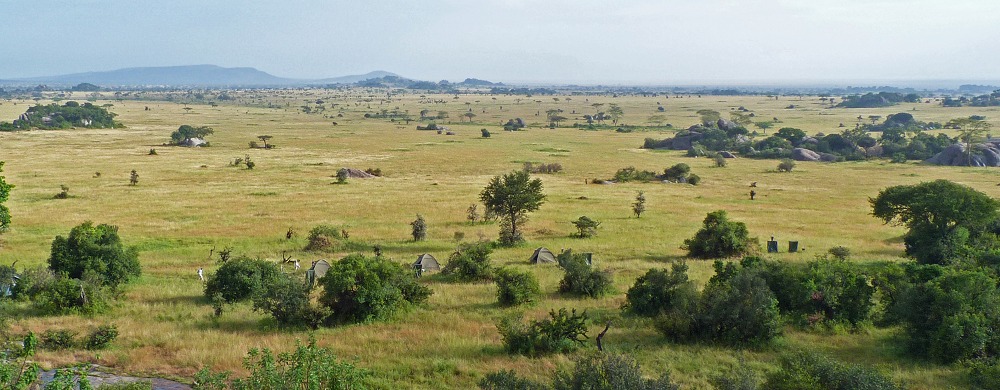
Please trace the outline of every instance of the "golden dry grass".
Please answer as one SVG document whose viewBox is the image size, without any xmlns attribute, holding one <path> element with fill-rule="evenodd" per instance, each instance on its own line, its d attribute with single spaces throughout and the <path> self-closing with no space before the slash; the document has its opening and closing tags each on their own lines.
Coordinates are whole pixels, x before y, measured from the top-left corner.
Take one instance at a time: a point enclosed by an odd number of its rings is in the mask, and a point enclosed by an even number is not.
<svg viewBox="0 0 1000 390">
<path fill-rule="evenodd" d="M 14 219 L 13 229 L 0 237 L 0 264 L 44 265 L 52 238 L 87 220 L 118 225 L 126 243 L 139 247 L 145 274 L 110 312 L 92 318 L 73 316 L 30 317 L 17 321 L 17 329 L 69 328 L 84 331 L 110 321 L 123 331 L 114 349 L 102 352 L 43 352 L 38 359 L 52 366 L 87 359 L 128 372 L 190 378 L 201 366 L 237 371 L 247 350 L 258 346 L 286 350 L 307 333 L 277 329 L 262 315 L 240 305 L 214 320 L 195 274 L 197 268 L 215 269 L 208 251 L 232 245 L 237 253 L 277 260 L 284 251 L 303 261 L 344 256 L 303 252 L 307 230 L 320 223 L 344 225 L 354 240 L 382 245 L 387 255 L 404 263 L 427 251 L 444 260 L 455 245 L 454 232 L 463 232 L 466 241 L 496 236 L 496 224 L 467 224 L 464 215 L 490 177 L 520 168 L 523 162 L 559 162 L 566 170 L 557 175 L 541 175 L 548 199 L 527 225 L 526 246 L 495 251 L 494 261 L 533 270 L 540 280 L 547 299 L 525 310 L 528 317 L 540 317 L 555 307 L 586 309 L 595 319 L 590 335 L 598 333 L 605 319 L 616 319 L 604 343 L 611 349 L 633 353 L 648 372 L 668 371 L 686 387 L 706 389 L 708 376 L 732 366 L 743 353 L 755 368 L 772 369 L 779 353 L 795 347 L 826 351 L 841 359 L 878 365 L 917 389 L 963 385 L 958 369 L 912 361 L 900 352 L 893 328 L 843 336 L 790 329 L 774 348 L 739 353 L 725 348 L 669 344 L 657 335 L 649 322 L 618 316 L 624 293 L 638 275 L 682 258 L 681 242 L 696 231 L 707 212 L 723 208 L 762 239 L 799 240 L 805 252 L 772 256 L 787 261 L 807 261 L 836 245 L 848 246 L 857 260 L 898 260 L 902 254 L 901 228 L 883 225 L 869 215 L 867 199 L 886 186 L 947 178 L 1000 198 L 996 170 L 897 164 L 875 161 L 830 164 L 801 162 L 792 173 L 775 173 L 776 160 L 736 159 L 725 168 L 715 168 L 711 160 L 685 158 L 683 152 L 639 150 L 645 137 L 665 138 L 673 131 L 621 133 L 563 128 L 543 129 L 545 109 L 562 108 L 571 123 L 597 103 L 620 103 L 630 124 L 644 124 L 650 115 L 663 115 L 679 129 L 697 121 L 696 110 L 709 107 L 723 113 L 742 105 L 761 118 L 780 118 L 776 127 L 799 127 L 810 133 L 839 131 L 840 122 L 852 127 L 857 117 L 911 111 L 918 120 L 940 122 L 977 113 L 996 121 L 991 109 L 947 109 L 928 103 L 879 109 L 828 109 L 815 98 L 716 97 L 657 98 L 593 96 L 552 97 L 401 95 L 383 103 L 384 92 L 311 90 L 242 93 L 242 104 L 184 106 L 166 101 L 109 101 L 128 129 L 38 131 L 0 133 L 0 160 L 6 161 L 4 176 L 17 186 L 8 204 Z M 540 379 L 571 360 L 566 355 L 532 359 L 504 355 L 493 322 L 512 309 L 497 308 L 492 284 L 450 284 L 431 276 L 423 281 L 435 291 L 427 305 L 388 322 L 319 330 L 320 344 L 377 372 L 376 388 L 469 388 L 486 372 L 509 368 Z M 582 300 L 555 295 L 561 273 L 556 267 L 528 267 L 526 260 L 536 246 L 594 252 L 597 266 L 614 270 L 618 294 L 602 299 Z M 624 166 L 659 171 L 681 161 L 703 178 L 703 185 L 649 184 L 587 185 L 587 179 L 607 178 Z M 414 115 L 422 109 L 449 111 L 453 137 L 414 129 L 416 125 L 362 118 L 364 112 L 398 108 Z M 212 147 L 196 149 L 161 146 L 180 124 L 213 126 Z M 333 185 L 339 167 L 381 168 L 386 177 Z M 572 221 L 583 214 L 603 222 L 596 238 L 571 239 Z M 427 242 L 409 242 L 409 224 L 419 212 L 430 226 Z M 297 112 L 304 99 L 340 103 L 324 112 L 334 118 Z M 30 103 L 5 101 L 0 107 L 0 120 L 14 120 Z M 632 217 L 630 206 L 638 190 L 646 191 L 647 211 L 640 220 Z M 710 262 L 690 261 L 692 278 L 704 283 L 712 274 Z M 499 123 L 520 116 L 532 125 L 526 132 L 503 132 Z M 249 150 L 246 144 L 262 134 L 273 135 L 274 150 Z M 249 171 L 229 166 L 233 158 L 251 155 L 258 168 Z M 63 183 L 70 187 L 71 199 L 52 199 Z M 758 181 L 758 200 L 748 200 L 749 182 Z M 138 186 L 128 186 L 128 172 L 134 168 L 140 175 Z M 472 108 L 475 122 L 462 124 L 460 115 Z M 492 130 L 493 138 L 481 139 L 480 128 Z M 283 238 L 289 227 L 298 233 L 291 241 Z M 261 108 L 269 102 L 281 108 Z M 657 101 L 667 109 L 657 113 Z"/>
</svg>

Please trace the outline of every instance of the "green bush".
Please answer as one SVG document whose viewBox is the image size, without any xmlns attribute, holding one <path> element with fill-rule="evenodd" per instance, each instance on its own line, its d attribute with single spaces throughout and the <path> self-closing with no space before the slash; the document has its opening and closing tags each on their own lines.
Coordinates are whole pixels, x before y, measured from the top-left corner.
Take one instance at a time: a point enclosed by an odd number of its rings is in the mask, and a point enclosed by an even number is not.
<svg viewBox="0 0 1000 390">
<path fill-rule="evenodd" d="M 777 167 L 778 172 L 791 172 L 795 168 L 796 164 L 794 160 L 789 159 L 785 158 L 787 159 L 782 159 L 779 163 Z"/>
<path fill-rule="evenodd" d="M 232 260 L 226 261 L 215 273 L 208 276 L 204 292 L 206 297 L 210 299 L 218 293 L 225 303 L 234 303 L 250 299 L 274 285 L 282 274 L 275 263 L 260 259 L 252 259 L 243 255 Z"/>
<path fill-rule="evenodd" d="M 0 388 L 4 389 L 19 390 L 33 389 L 33 384 L 38 378 L 42 370 L 37 363 L 31 362 L 38 346 L 38 338 L 30 331 L 23 341 L 20 346 L 13 346 L 5 350 L 0 359 Z M 1 347 L 8 348 L 7 344 Z"/>
<path fill-rule="evenodd" d="M 651 269 L 644 275 L 639 277 L 626 294 L 626 300 L 623 309 L 634 314 L 647 317 L 653 317 L 671 310 L 677 305 L 679 299 L 698 294 L 695 284 L 688 280 L 687 272 L 688 266 L 684 263 L 674 263 L 671 271 Z"/>
<path fill-rule="evenodd" d="M 115 325 L 102 325 L 89 334 L 84 341 L 84 347 L 89 350 L 98 350 L 106 348 L 118 337 L 119 331 Z"/>
<path fill-rule="evenodd" d="M 553 390 L 617 390 L 621 389 L 638 390 L 676 390 L 680 388 L 677 384 L 672 383 L 668 373 L 664 373 L 658 379 L 648 379 L 644 377 L 638 363 L 630 357 L 618 354 L 600 354 L 590 353 L 575 359 L 575 365 L 572 371 L 561 371 L 556 374 L 553 385 Z"/>
<path fill-rule="evenodd" d="M 780 363 L 780 369 L 768 374 L 762 388 L 780 390 L 801 390 L 806 389 L 829 390 L 853 390 L 860 389 L 883 390 L 894 390 L 903 388 L 883 374 L 869 367 L 845 364 L 821 355 L 803 352 L 798 352 L 782 356 Z"/>
<path fill-rule="evenodd" d="M 308 243 L 304 250 L 309 251 L 319 251 L 331 249 L 334 243 L 342 239 L 346 239 L 342 234 L 342 229 L 338 227 L 327 225 L 319 225 L 310 230 L 308 237 Z"/>
<path fill-rule="evenodd" d="M 716 262 L 716 273 L 703 291 L 697 318 L 696 331 L 704 332 L 702 337 L 736 346 L 753 346 L 767 343 L 780 334 L 781 328 L 781 320 L 775 296 L 757 270 L 750 268 L 742 268 L 734 273 L 724 272 L 719 266 L 722 262 Z"/>
<path fill-rule="evenodd" d="M 526 379 L 518 377 L 516 373 L 512 370 L 504 370 L 487 374 L 478 384 L 480 390 L 548 390 L 549 386 Z"/>
<path fill-rule="evenodd" d="M 460 281 L 483 281 L 493 279 L 494 268 L 489 257 L 492 252 L 492 249 L 489 243 L 482 242 L 474 243 L 461 244 L 457 250 L 450 255 L 447 263 L 442 270 L 442 274 L 450 276 Z"/>
<path fill-rule="evenodd" d="M 978 388 L 991 390 L 1000 389 L 1000 360 L 990 359 L 983 359 L 969 362 L 969 381 Z"/>
<path fill-rule="evenodd" d="M 687 164 L 683 163 L 678 163 L 669 168 L 665 169 L 663 177 L 667 180 L 678 182 L 681 182 L 686 180 L 690 172 L 690 168 Z"/>
<path fill-rule="evenodd" d="M 581 238 L 586 238 L 593 237 L 596 233 L 598 227 L 600 226 L 601 222 L 592 219 L 586 216 L 582 216 L 576 220 L 572 222 L 579 232 L 575 236 Z"/>
<path fill-rule="evenodd" d="M 43 349 L 54 350 L 58 350 L 71 348 L 75 346 L 75 339 L 77 332 L 66 330 L 60 330 L 48 329 L 41 334 L 41 346 Z"/>
<path fill-rule="evenodd" d="M 299 278 L 282 272 L 275 278 L 271 284 L 252 297 L 254 310 L 268 313 L 281 325 L 306 325 L 315 330 L 331 315 L 330 311 L 326 308 L 317 306 L 311 303 L 309 293 L 309 287 Z"/>
<path fill-rule="evenodd" d="M 325 288 L 319 302 L 332 311 L 332 318 L 339 322 L 350 323 L 387 319 L 402 309 L 412 304 L 422 304 L 433 293 L 430 289 L 419 284 L 410 269 L 382 256 L 368 258 L 358 253 L 343 258 L 331 265 L 326 275 L 318 281 Z"/>
<path fill-rule="evenodd" d="M 414 241 L 421 241 L 425 240 L 427 232 L 427 226 L 426 222 L 422 216 L 418 214 L 415 220 L 410 223 L 412 230 L 411 234 L 412 234 Z"/>
<path fill-rule="evenodd" d="M 721 168 L 725 167 L 728 165 L 728 161 L 725 157 L 720 154 L 717 153 L 712 156 L 715 166 Z"/>
<path fill-rule="evenodd" d="M 844 246 L 837 246 L 829 248 L 828 253 L 835 258 L 841 260 L 845 260 L 849 258 L 851 254 L 851 250 Z"/>
<path fill-rule="evenodd" d="M 46 284 L 35 287 L 39 289 L 32 298 L 34 306 L 44 313 L 53 314 L 94 314 L 103 311 L 107 305 L 105 292 L 96 283 L 74 279 L 63 276 L 47 280 Z"/>
<path fill-rule="evenodd" d="M 757 249 L 757 239 L 751 239 L 744 223 L 729 220 L 726 212 L 721 209 L 707 214 L 702 227 L 693 238 L 686 239 L 682 248 L 688 251 L 688 256 L 698 258 L 720 258 L 740 256 L 748 254 Z"/>
<path fill-rule="evenodd" d="M 693 185 L 698 185 L 701 181 L 701 177 L 695 174 L 690 174 L 687 178 L 687 183 Z"/>
<path fill-rule="evenodd" d="M 73 228 L 68 237 L 57 236 L 51 244 L 51 255 L 48 261 L 49 268 L 56 273 L 66 273 L 69 277 L 77 279 L 83 278 L 85 273 L 92 273 L 99 277 L 100 284 L 116 288 L 120 285 L 140 276 L 141 270 L 137 252 L 134 248 L 125 248 L 122 244 L 118 234 L 118 227 L 104 224 L 95 226 L 88 221 Z"/>
<path fill-rule="evenodd" d="M 308 344 L 302 345 L 296 342 L 296 350 L 276 355 L 268 349 L 259 350 L 251 349 L 244 361 L 244 368 L 250 372 L 247 378 L 230 379 L 231 372 L 213 373 L 206 368 L 198 372 L 195 377 L 194 390 L 209 390 L 304 389 L 351 390 L 364 390 L 367 381 L 371 374 L 348 363 L 338 361 L 331 349 L 317 347 L 315 335 L 311 335 Z"/>
<path fill-rule="evenodd" d="M 575 254 L 568 250 L 561 253 L 557 256 L 557 260 L 564 271 L 564 276 L 559 285 L 559 292 L 569 294 L 594 298 L 600 297 L 613 291 L 613 279 L 610 271 L 606 270 L 597 270 L 587 263 L 586 256 L 582 254 Z"/>
<path fill-rule="evenodd" d="M 577 314 L 575 309 L 570 312 L 562 307 L 558 312 L 554 310 L 549 312 L 550 319 L 532 321 L 530 325 L 522 323 L 519 317 L 509 317 L 503 319 L 496 325 L 500 334 L 506 351 L 510 353 L 534 357 L 554 353 L 570 352 L 582 346 L 587 338 L 586 313 Z"/>
<path fill-rule="evenodd" d="M 528 303 L 537 302 L 541 296 L 541 290 L 538 281 L 532 273 L 528 272 L 521 272 L 513 269 L 505 268 L 500 268 L 495 273 L 495 281 L 497 288 L 497 295 L 498 303 L 503 306 L 514 306 Z"/>
<path fill-rule="evenodd" d="M 656 180 L 656 173 L 651 171 L 640 171 L 630 165 L 629 167 L 619 169 L 611 180 L 618 182 L 632 182 L 630 181 L 647 182 Z"/>
</svg>

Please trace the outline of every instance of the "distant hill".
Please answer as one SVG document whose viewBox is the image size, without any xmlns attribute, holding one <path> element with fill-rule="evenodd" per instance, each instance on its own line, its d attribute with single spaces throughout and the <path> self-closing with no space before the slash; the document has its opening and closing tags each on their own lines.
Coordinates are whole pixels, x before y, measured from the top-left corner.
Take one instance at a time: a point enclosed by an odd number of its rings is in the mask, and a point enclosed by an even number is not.
<svg viewBox="0 0 1000 390">
<path fill-rule="evenodd" d="M 234 68 L 225 68 L 213 65 L 192 65 L 190 66 L 146 67 L 128 68 L 116 70 L 19 79 L 15 82 L 23 82 L 65 85 L 76 85 L 82 83 L 88 83 L 103 86 L 136 86 L 159 85 L 183 86 L 238 85 L 248 86 L 255 85 L 283 85 L 296 83 L 297 80 L 277 77 L 253 68 L 246 67 Z"/>
<path fill-rule="evenodd" d="M 310 80 L 305 83 L 310 84 L 351 84 L 373 79 L 380 79 L 386 77 L 397 77 L 401 78 L 402 77 L 392 72 L 382 71 L 375 71 L 360 75 L 352 75 L 330 78 L 315 80 Z"/>
</svg>

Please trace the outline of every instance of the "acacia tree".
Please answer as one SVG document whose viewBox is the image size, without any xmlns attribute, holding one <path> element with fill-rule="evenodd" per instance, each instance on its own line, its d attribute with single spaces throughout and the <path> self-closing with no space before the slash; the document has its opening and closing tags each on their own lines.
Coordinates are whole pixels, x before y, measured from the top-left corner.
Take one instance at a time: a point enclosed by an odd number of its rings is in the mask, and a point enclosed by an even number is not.
<svg viewBox="0 0 1000 390">
<path fill-rule="evenodd" d="M 613 125 L 617 125 L 618 121 L 623 117 L 624 113 L 620 106 L 616 104 L 609 104 L 608 116 L 612 119 Z"/>
<path fill-rule="evenodd" d="M 514 171 L 505 175 L 495 176 L 480 194 L 480 199 L 488 212 L 501 218 L 500 243 L 504 245 L 513 245 L 523 240 L 519 227 L 527 220 L 527 213 L 537 210 L 544 201 L 546 196 L 542 193 L 542 183 L 540 179 L 531 179 L 528 172 L 520 171 Z"/>
<path fill-rule="evenodd" d="M 973 146 L 985 139 L 985 135 L 992 125 L 979 117 L 974 116 L 967 118 L 961 118 L 950 120 L 945 127 L 960 127 L 960 132 L 959 139 L 965 147 L 966 161 L 967 165 L 971 166 L 971 159 L 973 152 Z"/>
<path fill-rule="evenodd" d="M 9 209 L 3 204 L 8 200 L 11 189 L 15 187 L 14 186 L 6 182 L 4 176 L 0 175 L 0 233 L 4 232 L 9 229 L 10 221 Z M 3 172 L 4 161 L 0 161 L 0 173 Z"/>
<path fill-rule="evenodd" d="M 206 136 L 214 133 L 213 129 L 207 126 L 195 127 L 188 125 L 183 125 L 171 134 L 171 139 L 174 145 L 183 143 L 192 138 L 203 138 Z"/>
<path fill-rule="evenodd" d="M 645 205 L 646 199 L 643 191 L 639 191 L 632 206 L 632 210 L 635 214 L 637 218 L 640 218 L 642 213 L 644 213 L 646 209 Z"/>
</svg>

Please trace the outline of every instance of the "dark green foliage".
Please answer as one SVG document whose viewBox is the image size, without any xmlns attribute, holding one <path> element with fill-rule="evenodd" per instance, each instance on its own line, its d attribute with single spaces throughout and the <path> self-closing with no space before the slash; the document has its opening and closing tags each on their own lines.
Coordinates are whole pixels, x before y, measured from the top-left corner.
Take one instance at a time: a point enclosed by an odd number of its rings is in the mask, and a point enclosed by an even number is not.
<svg viewBox="0 0 1000 390">
<path fill-rule="evenodd" d="M 319 225 L 310 230 L 308 237 L 308 243 L 304 250 L 309 251 L 322 251 L 334 249 L 336 243 L 342 240 L 346 240 L 342 233 L 343 229 L 334 226 L 326 225 Z"/>
<path fill-rule="evenodd" d="M 777 168 L 778 172 L 790 172 L 795 168 L 796 164 L 794 160 L 788 159 L 784 159 L 778 164 Z"/>
<path fill-rule="evenodd" d="M 806 133 L 800 129 L 788 127 L 785 127 L 780 129 L 776 132 L 775 136 L 782 138 L 789 141 L 790 145 L 797 145 L 806 137 Z"/>
<path fill-rule="evenodd" d="M 427 226 L 426 222 L 422 216 L 418 214 L 415 220 L 410 223 L 412 229 L 411 233 L 413 237 L 414 241 L 421 241 L 425 240 L 427 232 Z"/>
<path fill-rule="evenodd" d="M 810 291 L 809 302 L 806 306 L 809 312 L 822 313 L 824 319 L 846 321 L 853 325 L 857 325 L 870 319 L 874 305 L 873 298 L 875 291 L 868 276 L 862 273 L 858 266 L 842 260 L 819 260 L 808 264 L 806 274 L 803 284 L 806 290 Z"/>
<path fill-rule="evenodd" d="M 541 290 L 537 279 L 531 272 L 521 272 L 513 269 L 505 268 L 496 270 L 494 278 L 497 288 L 497 295 L 498 303 L 502 306 L 514 306 L 528 303 L 537 302 L 541 296 Z"/>
<path fill-rule="evenodd" d="M 582 216 L 576 220 L 572 222 L 579 232 L 575 235 L 580 238 L 588 238 L 596 235 L 597 228 L 599 227 L 601 223 L 586 216 Z"/>
<path fill-rule="evenodd" d="M 698 185 L 701 181 L 701 177 L 695 174 L 690 174 L 687 178 L 687 183 L 693 185 Z"/>
<path fill-rule="evenodd" d="M 172 144 L 177 145 L 193 138 L 197 138 L 204 139 L 206 136 L 214 133 L 213 129 L 206 126 L 195 127 L 188 125 L 181 125 L 178 129 L 171 134 L 171 140 Z"/>
<path fill-rule="evenodd" d="M 687 164 L 683 163 L 679 163 L 674 165 L 669 168 L 665 169 L 663 177 L 667 180 L 678 182 L 684 182 L 687 178 L 690 172 L 690 168 Z"/>
<path fill-rule="evenodd" d="M 205 296 L 211 300 L 218 293 L 225 303 L 235 303 L 241 301 L 249 300 L 262 293 L 278 282 L 282 274 L 278 267 L 275 263 L 260 259 L 252 259 L 248 257 L 238 257 L 222 264 L 220 268 L 213 274 L 208 276 L 205 286 Z"/>
<path fill-rule="evenodd" d="M 851 252 L 849 248 L 842 246 L 837 246 L 829 248 L 828 253 L 835 258 L 841 260 L 845 260 L 849 258 L 851 254 Z"/>
<path fill-rule="evenodd" d="M 51 255 L 48 261 L 50 269 L 57 273 L 64 273 L 72 278 L 81 279 L 88 273 L 96 274 L 99 284 L 115 288 L 139 276 L 141 272 L 137 251 L 133 248 L 126 249 L 121 243 L 116 226 L 103 224 L 95 226 L 89 221 L 73 228 L 67 238 L 58 235 L 51 244 Z"/>
<path fill-rule="evenodd" d="M 755 146 L 758 150 L 779 149 L 788 149 L 792 148 L 792 143 L 786 138 L 776 135 L 774 135 L 758 142 Z"/>
<path fill-rule="evenodd" d="M 641 214 L 646 211 L 646 205 L 645 207 L 646 199 L 643 191 L 639 191 L 632 206 L 632 210 L 636 217 L 640 218 Z"/>
<path fill-rule="evenodd" d="M 572 371 L 561 371 L 557 373 L 553 383 L 553 390 L 617 390 L 621 389 L 638 390 L 676 390 L 680 388 L 677 384 L 672 383 L 668 373 L 665 373 L 655 380 L 644 378 L 639 365 L 634 359 L 625 355 L 615 354 L 598 354 L 590 353 L 575 359 L 575 365 Z"/>
<path fill-rule="evenodd" d="M 84 340 L 83 345 L 87 350 L 98 350 L 107 348 L 119 335 L 119 331 L 115 325 L 102 325 L 89 334 Z"/>
<path fill-rule="evenodd" d="M 557 255 L 557 261 L 564 271 L 564 276 L 561 280 L 559 286 L 559 292 L 568 294 L 593 298 L 597 298 L 612 292 L 613 290 L 613 279 L 610 271 L 606 270 L 597 270 L 587 263 L 587 257 L 583 254 L 574 254 L 571 250 L 567 250 Z"/>
<path fill-rule="evenodd" d="M 9 229 L 11 221 L 10 217 L 9 210 L 4 204 L 9 198 L 10 191 L 14 188 L 14 186 L 6 182 L 4 176 L 0 174 L 0 233 L 6 232 Z M 0 161 L 0 173 L 3 172 L 4 161 Z"/>
<path fill-rule="evenodd" d="M 526 379 L 518 377 L 516 371 L 510 370 L 503 370 L 497 372 L 489 373 L 478 383 L 478 387 L 482 390 L 549 390 L 548 386 Z"/>
<path fill-rule="evenodd" d="M 278 324 L 286 326 L 291 325 L 306 325 L 315 330 L 330 316 L 331 312 L 324 307 L 320 307 L 311 303 L 308 286 L 299 278 L 289 274 L 281 273 L 270 284 L 252 297 L 254 310 L 268 313 Z"/>
<path fill-rule="evenodd" d="M 560 163 L 542 163 L 536 165 L 530 162 L 525 162 L 523 166 L 522 170 L 529 173 L 548 174 L 552 174 L 561 172 L 564 169 Z"/>
<path fill-rule="evenodd" d="M 759 374 L 747 366 L 741 357 L 740 363 L 733 371 L 726 374 L 720 374 L 712 376 L 709 381 L 716 390 L 756 390 L 761 388 L 761 379 Z"/>
<path fill-rule="evenodd" d="M 319 302 L 334 312 L 332 318 L 341 323 L 352 323 L 386 319 L 410 305 L 424 303 L 432 293 L 430 289 L 419 284 L 410 269 L 382 256 L 368 258 L 360 254 L 354 254 L 343 258 L 333 264 L 325 276 L 318 281 L 325 288 Z"/>
<path fill-rule="evenodd" d="M 33 333 L 29 332 L 19 347 L 8 350 L 0 360 L 0 388 L 14 390 L 25 390 L 32 388 L 32 384 L 38 379 L 41 369 L 37 363 L 31 362 L 38 346 L 38 339 Z"/>
<path fill-rule="evenodd" d="M 206 368 L 196 374 L 194 390 L 221 390 L 294 389 L 317 390 L 366 390 L 365 384 L 371 374 L 367 371 L 337 360 L 331 349 L 317 347 L 315 335 L 311 335 L 308 344 L 304 345 L 297 342 L 295 351 L 275 355 L 270 349 L 251 349 L 244 361 L 244 366 L 250 373 L 247 378 L 230 379 L 231 372 L 213 373 Z"/>
<path fill-rule="evenodd" d="M 721 273 L 717 265 L 717 273 L 703 290 L 698 316 L 698 329 L 702 332 L 707 332 L 709 338 L 730 345 L 760 345 L 768 342 L 780 333 L 780 317 L 776 298 L 764 279 L 753 268 L 743 268 L 733 274 Z"/>
<path fill-rule="evenodd" d="M 76 343 L 75 339 L 77 332 L 69 330 L 60 330 L 48 329 L 41 334 L 41 347 L 50 350 L 58 350 L 72 348 Z"/>
<path fill-rule="evenodd" d="M 33 286 L 34 292 L 31 298 L 35 307 L 44 313 L 53 314 L 93 314 L 104 310 L 106 306 L 106 294 L 97 283 L 93 282 L 93 278 L 89 278 L 85 281 L 64 276 L 44 280 L 44 284 Z"/>
<path fill-rule="evenodd" d="M 920 96 L 915 94 L 910 94 L 904 95 L 899 93 L 889 92 L 884 92 L 872 93 L 870 92 L 863 95 L 852 95 L 844 97 L 837 107 L 850 108 L 874 108 L 891 106 L 903 102 L 915 102 L 920 100 Z"/>
<path fill-rule="evenodd" d="M 992 359 L 982 359 L 969 363 L 969 381 L 979 389 L 992 390 L 1000 389 L 1000 360 Z"/>
<path fill-rule="evenodd" d="M 726 211 L 719 210 L 707 214 L 702 227 L 693 238 L 686 239 L 682 248 L 688 251 L 688 256 L 698 258 L 721 258 L 745 255 L 757 249 L 757 242 L 755 238 L 751 239 L 745 224 L 741 222 L 729 221 Z"/>
<path fill-rule="evenodd" d="M 656 173 L 651 171 L 640 171 L 630 165 L 629 167 L 619 169 L 611 180 L 618 182 L 632 182 L 630 181 L 647 182 L 656 180 Z"/>
<path fill-rule="evenodd" d="M 716 167 L 722 168 L 727 166 L 728 165 L 728 161 L 725 157 L 720 154 L 715 153 L 717 154 L 712 155 L 712 158 L 714 163 Z"/>
<path fill-rule="evenodd" d="M 340 184 L 345 184 L 350 175 L 349 171 L 346 168 L 342 168 L 337 171 L 336 175 L 337 183 Z"/>
<path fill-rule="evenodd" d="M 109 112 L 104 108 L 96 106 L 89 102 L 81 104 L 74 101 L 68 101 L 62 106 L 55 103 L 47 105 L 37 105 L 28 108 L 24 115 L 27 119 L 14 120 L 9 127 L 20 130 L 26 130 L 34 128 L 43 129 L 68 129 L 72 127 L 99 128 L 108 128 L 123 127 L 120 123 L 113 121 L 116 114 Z"/>
<path fill-rule="evenodd" d="M 550 311 L 548 319 L 532 321 L 529 325 L 522 323 L 519 317 L 510 317 L 502 319 L 497 326 L 507 352 L 533 357 L 554 353 L 570 352 L 582 346 L 587 338 L 587 330 L 586 325 L 587 317 L 586 312 L 578 314 L 575 309 L 571 312 L 562 307 L 558 312 L 554 310 Z"/>
<path fill-rule="evenodd" d="M 629 288 L 623 309 L 634 314 L 647 317 L 653 317 L 666 312 L 678 305 L 678 299 L 698 294 L 695 284 L 688 280 L 687 272 L 688 266 L 684 263 L 674 263 L 671 270 L 650 269 L 645 275 L 639 277 L 633 286 Z"/>
<path fill-rule="evenodd" d="M 516 171 L 500 176 L 495 176 L 480 194 L 480 199 L 486 207 L 486 211 L 502 219 L 502 229 L 499 242 L 503 245 L 514 245 L 522 241 L 520 227 L 527 219 L 527 213 L 537 210 L 544 202 L 545 196 L 542 192 L 542 183 L 540 179 L 531 179 L 529 173 L 521 171 Z"/>
<path fill-rule="evenodd" d="M 442 270 L 442 274 L 450 276 L 460 281 L 473 281 L 471 282 L 491 280 L 494 276 L 494 268 L 490 260 L 490 255 L 492 252 L 492 248 L 489 243 L 481 242 L 469 243 L 460 245 L 457 250 L 450 255 L 447 263 Z"/>
<path fill-rule="evenodd" d="M 490 138 L 491 136 L 491 135 L 490 131 L 484 128 L 482 129 L 481 130 L 481 137 L 484 138 Z"/>
<path fill-rule="evenodd" d="M 868 199 L 873 209 L 872 214 L 886 223 L 905 225 L 909 229 L 904 238 L 907 254 L 924 264 L 946 264 L 951 262 L 976 241 L 991 236 L 997 233 L 987 231 L 986 227 L 998 219 L 998 209 L 1000 202 L 972 188 L 945 180 L 938 180 L 914 185 L 902 185 L 889 187 L 881 191 L 877 197 Z"/>
<path fill-rule="evenodd" d="M 782 356 L 780 363 L 780 370 L 768 374 L 762 388 L 777 390 L 889 390 L 903 389 L 900 385 L 893 382 L 890 378 L 870 367 L 842 363 L 822 355 L 803 352 L 798 352 Z"/>
<path fill-rule="evenodd" d="M 964 359 L 991 357 L 1000 357 L 1000 335 L 996 331 L 1000 326 L 1000 291 L 995 280 L 982 271 L 941 268 L 937 270 L 926 269 L 940 274 L 924 281 L 916 280 L 913 286 L 906 289 L 900 297 L 898 314 L 901 318 L 911 351 L 918 356 L 928 356 L 937 361 L 948 363 Z"/>
</svg>

